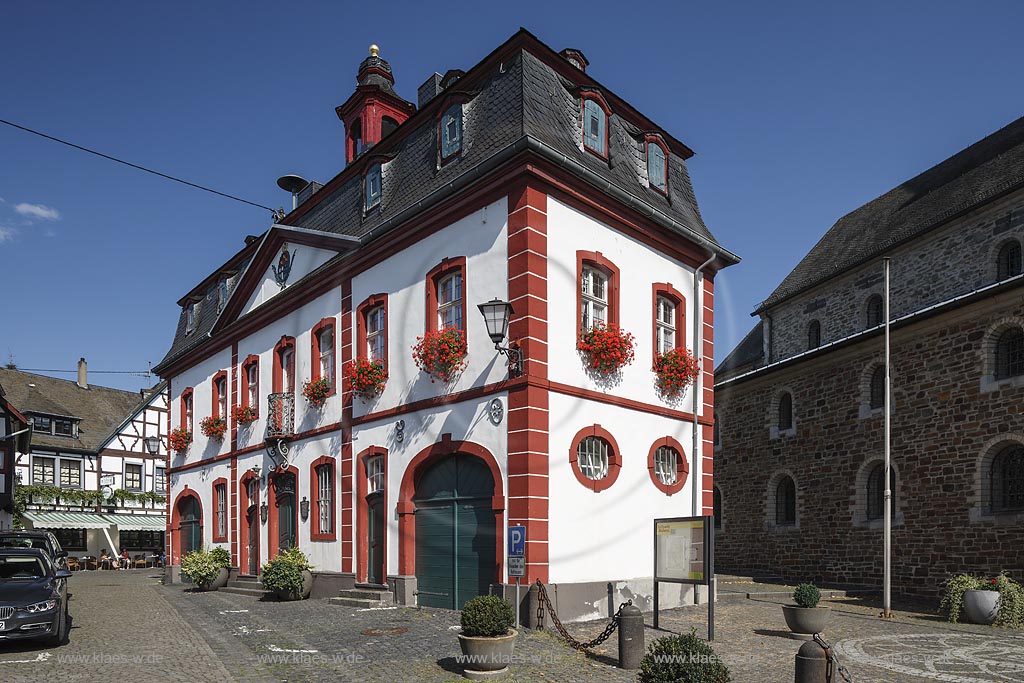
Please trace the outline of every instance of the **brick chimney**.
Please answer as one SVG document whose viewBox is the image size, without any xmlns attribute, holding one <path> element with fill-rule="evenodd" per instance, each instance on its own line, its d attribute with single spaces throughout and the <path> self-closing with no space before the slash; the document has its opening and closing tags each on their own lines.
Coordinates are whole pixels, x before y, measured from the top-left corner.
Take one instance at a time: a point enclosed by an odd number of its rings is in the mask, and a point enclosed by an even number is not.
<svg viewBox="0 0 1024 683">
<path fill-rule="evenodd" d="M 78 362 L 77 371 L 77 385 L 81 388 L 88 389 L 87 376 L 87 364 L 85 358 L 80 358 Z"/>
</svg>

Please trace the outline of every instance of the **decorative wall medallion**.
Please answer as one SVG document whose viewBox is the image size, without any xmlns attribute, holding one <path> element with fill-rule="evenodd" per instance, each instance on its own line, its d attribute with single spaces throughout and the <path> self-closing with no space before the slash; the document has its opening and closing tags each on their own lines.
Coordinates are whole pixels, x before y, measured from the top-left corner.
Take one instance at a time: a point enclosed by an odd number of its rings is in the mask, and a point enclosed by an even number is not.
<svg viewBox="0 0 1024 683">
<path fill-rule="evenodd" d="M 488 419 L 495 425 L 501 424 L 504 413 L 504 409 L 501 399 L 495 398 L 490 401 L 488 408 Z"/>
<path fill-rule="evenodd" d="M 405 425 L 404 420 L 398 420 L 395 426 L 395 438 L 397 442 L 401 443 L 404 439 L 404 433 Z"/>
<path fill-rule="evenodd" d="M 294 257 L 297 250 L 293 250 L 289 255 L 288 248 L 288 244 L 284 243 L 281 254 L 280 254 L 277 266 L 271 265 L 271 268 L 274 274 L 275 280 L 281 289 L 284 289 L 290 274 Z"/>
</svg>

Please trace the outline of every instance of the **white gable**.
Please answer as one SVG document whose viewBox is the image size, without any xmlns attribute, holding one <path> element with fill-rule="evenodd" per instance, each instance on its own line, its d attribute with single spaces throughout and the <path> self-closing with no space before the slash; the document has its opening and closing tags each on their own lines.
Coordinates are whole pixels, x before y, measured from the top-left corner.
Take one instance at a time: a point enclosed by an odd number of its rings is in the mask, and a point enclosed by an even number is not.
<svg viewBox="0 0 1024 683">
<path fill-rule="evenodd" d="M 240 317 L 245 315 L 269 300 L 289 286 L 299 281 L 337 255 L 336 251 L 322 249 L 296 244 L 286 244 L 277 250 L 271 263 L 267 268 L 262 279 L 248 299 Z M 282 273 L 282 265 L 286 270 L 290 266 L 284 288 L 277 282 Z M 284 256 L 284 251 L 288 251 L 288 257 Z"/>
</svg>

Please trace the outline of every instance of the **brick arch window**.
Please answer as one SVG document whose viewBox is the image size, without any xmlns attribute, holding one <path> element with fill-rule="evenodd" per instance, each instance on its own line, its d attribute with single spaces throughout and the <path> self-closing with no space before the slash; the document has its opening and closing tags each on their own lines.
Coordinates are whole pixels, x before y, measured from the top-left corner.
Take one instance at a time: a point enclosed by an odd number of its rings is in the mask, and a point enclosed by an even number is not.
<svg viewBox="0 0 1024 683">
<path fill-rule="evenodd" d="M 995 513 L 1024 512 L 1024 444 L 1014 443 L 999 449 L 992 458 L 989 471 L 990 510 Z"/>
<path fill-rule="evenodd" d="M 778 387 L 773 395 L 768 407 L 767 424 L 771 439 L 777 439 L 784 436 L 795 436 L 795 419 L 793 393 L 789 387 Z"/>
<path fill-rule="evenodd" d="M 883 363 L 875 367 L 871 373 L 869 389 L 869 399 L 868 404 L 871 409 L 879 409 L 884 407 L 885 401 L 885 367 Z"/>
<path fill-rule="evenodd" d="M 821 345 L 821 326 L 819 320 L 812 320 L 809 324 L 807 334 L 808 338 L 807 347 L 810 351 L 817 348 Z"/>
<path fill-rule="evenodd" d="M 274 349 L 273 388 L 273 393 L 290 393 L 295 391 L 295 337 L 282 336 L 280 340 Z"/>
<path fill-rule="evenodd" d="M 995 340 L 995 354 L 994 373 L 996 380 L 1024 375 L 1024 329 L 1017 327 L 1008 327 L 999 333 Z"/>
<path fill-rule="evenodd" d="M 604 159 L 608 159 L 609 128 L 608 124 L 612 111 L 602 95 L 596 91 L 581 91 L 582 120 L 582 136 L 584 149 Z"/>
<path fill-rule="evenodd" d="M 882 519 L 884 514 L 884 471 L 884 461 L 878 461 L 872 465 L 868 473 L 864 495 L 866 499 L 866 520 Z M 896 469 L 890 465 L 890 489 L 891 493 L 890 508 L 894 518 L 896 513 Z"/>
<path fill-rule="evenodd" d="M 221 418 L 226 419 L 229 413 L 228 406 L 229 398 L 227 372 L 222 370 L 215 374 L 212 379 L 212 400 L 211 415 L 216 418 Z"/>
<path fill-rule="evenodd" d="M 587 488 L 599 492 L 611 487 L 617 478 L 621 467 L 621 454 L 617 443 L 613 436 L 598 424 L 582 428 L 573 438 L 569 451 L 569 460 L 577 480 Z"/>
<path fill-rule="evenodd" d="M 193 432 L 194 416 L 194 399 L 193 401 L 194 392 L 193 388 L 189 387 L 182 391 L 180 402 L 180 426 L 190 432 Z"/>
<path fill-rule="evenodd" d="M 654 283 L 652 287 L 653 319 L 653 358 L 676 348 L 685 346 L 686 327 L 685 300 L 682 294 L 669 283 Z"/>
<path fill-rule="evenodd" d="M 584 331 L 591 329 L 596 323 L 619 324 L 619 268 L 599 252 L 577 251 L 577 280 L 580 284 L 577 291 L 577 337 Z"/>
<path fill-rule="evenodd" d="M 309 474 L 311 501 L 310 541 L 332 541 L 337 540 L 336 523 L 336 463 L 334 458 L 327 456 L 323 456 L 311 462 Z"/>
<path fill-rule="evenodd" d="M 881 294 L 873 294 L 865 301 L 865 324 L 868 329 L 881 325 L 884 321 L 884 303 Z"/>
<path fill-rule="evenodd" d="M 466 265 L 466 257 L 447 257 L 427 273 L 425 285 L 426 295 L 426 331 L 436 331 L 454 327 L 466 333 L 466 302 L 467 298 Z"/>
<path fill-rule="evenodd" d="M 767 511 L 769 526 L 777 528 L 799 528 L 797 489 L 794 478 L 789 472 L 778 472 L 769 482 Z"/>
<path fill-rule="evenodd" d="M 985 393 L 1007 387 L 1024 387 L 1024 317 L 1005 317 L 994 321 L 989 325 L 982 340 L 980 352 L 982 367 L 981 392 Z"/>
<path fill-rule="evenodd" d="M 645 140 L 645 146 L 648 181 L 650 187 L 664 194 L 668 194 L 668 161 L 669 155 L 667 146 L 658 135 L 646 135 Z"/>
<path fill-rule="evenodd" d="M 787 431 L 793 428 L 793 412 L 792 395 L 788 392 L 783 392 L 779 398 L 777 414 L 777 426 L 780 431 Z"/>
<path fill-rule="evenodd" d="M 655 441 L 648 452 L 647 465 L 650 477 L 656 488 L 670 496 L 681 491 L 688 477 L 689 469 L 684 450 L 679 442 L 673 438 L 667 436 Z"/>
<path fill-rule="evenodd" d="M 1002 280 L 1019 275 L 1022 271 L 1022 256 L 1021 243 L 1015 239 L 1011 239 L 1001 245 L 996 257 L 996 266 L 997 280 Z"/>
<path fill-rule="evenodd" d="M 241 368 L 241 405 L 248 407 L 255 411 L 258 411 L 259 401 L 259 356 L 250 354 L 243 362 Z"/>
<path fill-rule="evenodd" d="M 330 387 L 329 396 L 335 392 L 336 382 L 336 321 L 332 316 L 321 320 L 311 331 L 311 378 L 313 382 L 322 379 L 326 379 Z"/>
<path fill-rule="evenodd" d="M 228 541 L 228 492 L 227 479 L 222 477 L 215 480 L 212 485 L 213 501 L 213 536 L 212 540 L 216 543 Z"/>
<path fill-rule="evenodd" d="M 357 348 L 354 355 L 358 358 L 364 358 L 371 361 L 381 361 L 386 371 L 388 367 L 387 355 L 388 343 L 388 296 L 385 292 L 371 295 L 358 306 L 356 319 L 357 333 Z"/>
</svg>

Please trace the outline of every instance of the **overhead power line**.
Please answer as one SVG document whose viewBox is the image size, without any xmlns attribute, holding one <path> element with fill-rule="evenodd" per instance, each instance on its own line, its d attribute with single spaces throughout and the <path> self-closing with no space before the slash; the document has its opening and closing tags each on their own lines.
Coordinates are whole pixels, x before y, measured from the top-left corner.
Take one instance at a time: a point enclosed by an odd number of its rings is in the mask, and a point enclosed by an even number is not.
<svg viewBox="0 0 1024 683">
<path fill-rule="evenodd" d="M 0 118 L 0 123 L 41 137 L 100 157 L 118 163 L 176 182 L 198 189 L 273 212 L 275 209 L 201 185 L 132 163 L 107 154 L 81 146 L 76 144 L 29 128 Z"/>
</svg>

